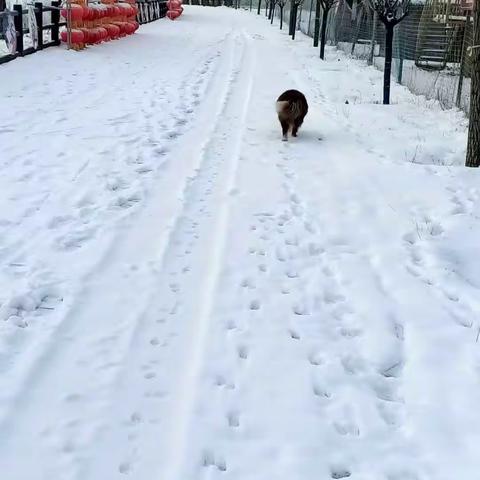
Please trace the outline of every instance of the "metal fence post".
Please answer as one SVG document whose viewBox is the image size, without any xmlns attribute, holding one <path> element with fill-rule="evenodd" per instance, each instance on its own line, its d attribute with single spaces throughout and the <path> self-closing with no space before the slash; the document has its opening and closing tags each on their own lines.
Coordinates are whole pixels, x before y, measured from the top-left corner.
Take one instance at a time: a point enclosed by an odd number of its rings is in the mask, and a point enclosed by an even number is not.
<svg viewBox="0 0 480 480">
<path fill-rule="evenodd" d="M 37 30 L 38 44 L 37 49 L 42 51 L 43 47 L 43 3 L 39 2 L 35 2 L 34 6 L 35 8 L 35 14 L 37 26 Z"/>
<path fill-rule="evenodd" d="M 17 52 L 22 56 L 24 51 L 23 32 L 23 6 L 17 4 L 13 6 L 13 8 L 17 15 L 14 18 L 14 23 L 15 29 L 17 33 Z"/>
<path fill-rule="evenodd" d="M 467 34 L 470 23 L 471 16 L 471 12 L 468 10 L 466 17 L 465 27 L 464 29 L 462 42 L 460 64 L 460 68 L 457 88 L 456 105 L 459 109 L 461 105 L 461 100 L 463 87 L 463 83 L 465 72 L 465 62 Z"/>
<path fill-rule="evenodd" d="M 368 64 L 372 66 L 375 53 L 376 39 L 376 30 L 378 18 L 377 12 L 373 10 L 372 21 L 373 22 L 372 29 L 370 51 L 368 60 Z"/>
<path fill-rule="evenodd" d="M 53 0 L 51 4 L 54 8 L 51 12 L 51 21 L 52 25 L 51 32 L 51 41 L 58 45 L 60 44 L 59 37 L 60 10 L 59 9 L 61 4 L 61 0 Z"/>
<path fill-rule="evenodd" d="M 404 57 L 404 30 L 403 25 L 404 27 L 403 21 L 397 28 L 398 47 L 399 53 L 399 65 L 397 75 L 397 81 L 400 85 L 402 82 L 403 75 Z"/>
</svg>

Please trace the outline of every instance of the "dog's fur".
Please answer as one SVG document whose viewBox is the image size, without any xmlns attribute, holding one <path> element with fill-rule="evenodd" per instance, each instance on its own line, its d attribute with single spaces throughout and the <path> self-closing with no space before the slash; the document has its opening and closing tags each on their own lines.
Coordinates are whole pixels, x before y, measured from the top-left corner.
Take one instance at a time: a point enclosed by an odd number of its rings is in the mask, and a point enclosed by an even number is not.
<svg viewBox="0 0 480 480">
<path fill-rule="evenodd" d="M 308 111 L 308 105 L 305 96 L 300 92 L 296 90 L 288 90 L 281 94 L 276 103 L 276 109 L 281 126 L 282 127 L 283 141 L 288 141 L 288 133 L 291 131 L 292 136 L 296 138 L 298 130 L 302 124 L 305 117 Z"/>
</svg>

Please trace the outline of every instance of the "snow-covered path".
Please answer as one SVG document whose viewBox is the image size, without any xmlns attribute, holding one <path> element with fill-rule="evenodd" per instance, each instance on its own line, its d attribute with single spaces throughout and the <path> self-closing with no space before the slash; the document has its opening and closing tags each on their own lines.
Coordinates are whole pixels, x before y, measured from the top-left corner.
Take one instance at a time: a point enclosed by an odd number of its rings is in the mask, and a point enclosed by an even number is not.
<svg viewBox="0 0 480 480">
<path fill-rule="evenodd" d="M 329 60 L 322 64 L 305 36 L 294 42 L 255 14 L 219 8 L 188 7 L 180 22 L 161 21 L 143 27 L 137 36 L 74 54 L 56 48 L 0 67 L 10 83 L 0 93 L 0 141 L 1 154 L 0 203 L 0 478 L 7 480 L 102 480 L 119 478 L 177 480 L 309 480 L 350 478 L 356 480 L 464 480 L 478 477 L 480 433 L 479 267 L 476 258 L 480 236 L 478 172 L 457 167 L 463 161 L 466 123 L 460 113 L 445 111 L 395 86 L 396 106 L 378 106 L 382 74 L 329 49 Z M 305 92 L 311 109 L 298 139 L 282 144 L 273 101 L 287 87 Z"/>
</svg>

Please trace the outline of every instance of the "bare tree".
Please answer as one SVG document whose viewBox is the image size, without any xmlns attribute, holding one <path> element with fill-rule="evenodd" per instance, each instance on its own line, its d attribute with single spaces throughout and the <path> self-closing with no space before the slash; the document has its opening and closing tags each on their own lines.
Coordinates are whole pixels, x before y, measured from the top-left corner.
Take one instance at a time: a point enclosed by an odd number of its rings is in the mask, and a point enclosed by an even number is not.
<svg viewBox="0 0 480 480">
<path fill-rule="evenodd" d="M 273 23 L 273 18 L 275 7 L 275 0 L 268 0 L 267 7 L 268 5 L 268 19 L 272 21 L 270 22 Z"/>
<path fill-rule="evenodd" d="M 303 2 L 305 0 L 290 0 L 291 7 L 290 8 L 289 34 L 290 35 L 292 36 L 292 39 L 295 39 L 295 35 L 297 27 L 297 22 L 298 10 L 300 6 Z"/>
<path fill-rule="evenodd" d="M 284 7 L 286 3 L 286 0 L 276 0 L 277 5 L 278 4 L 280 11 L 280 28 L 282 31 L 283 27 L 283 17 Z"/>
<path fill-rule="evenodd" d="M 473 44 L 470 48 L 470 52 L 472 56 L 471 67 L 471 88 L 470 111 L 470 116 L 467 151 L 466 164 L 467 167 L 480 167 L 480 5 L 479 0 L 474 1 L 474 11 L 473 15 L 474 25 Z"/>
<path fill-rule="evenodd" d="M 390 91 L 393 48 L 394 27 L 404 19 L 409 13 L 410 0 L 371 0 L 373 8 L 377 13 L 379 18 L 385 26 L 385 54 L 384 77 L 383 104 L 390 104 Z"/>
<path fill-rule="evenodd" d="M 337 4 L 338 0 L 318 0 L 320 3 L 323 11 L 322 16 L 321 30 L 320 39 L 320 57 L 323 61 L 325 57 L 326 34 L 326 31 L 329 13 L 332 8 Z"/>
</svg>

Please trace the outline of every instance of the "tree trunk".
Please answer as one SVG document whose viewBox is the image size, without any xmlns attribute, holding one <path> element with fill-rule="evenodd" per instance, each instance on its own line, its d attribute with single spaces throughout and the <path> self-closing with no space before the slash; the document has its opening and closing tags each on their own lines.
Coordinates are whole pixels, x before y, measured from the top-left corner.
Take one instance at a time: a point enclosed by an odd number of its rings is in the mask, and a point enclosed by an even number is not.
<svg viewBox="0 0 480 480">
<path fill-rule="evenodd" d="M 378 15 L 376 11 L 372 12 L 372 33 L 371 38 L 370 51 L 368 61 L 368 65 L 372 65 L 373 63 L 375 53 L 376 37 L 376 32 Z"/>
<path fill-rule="evenodd" d="M 294 40 L 295 38 L 297 22 L 298 4 L 295 3 L 294 6 L 294 12 L 292 26 L 292 39 Z"/>
<path fill-rule="evenodd" d="M 324 8 L 323 12 L 321 30 L 321 36 L 320 53 L 320 57 L 323 61 L 325 58 L 326 33 L 327 23 L 329 11 L 331 9 L 326 9 Z"/>
<path fill-rule="evenodd" d="M 314 1 L 312 0 L 310 2 L 309 16 L 308 21 L 307 33 L 306 31 L 307 36 L 310 36 L 311 24 L 311 20 L 313 9 L 313 5 Z"/>
<path fill-rule="evenodd" d="M 321 7 L 320 0 L 316 0 L 315 18 L 314 29 L 314 35 L 313 39 L 314 41 L 313 45 L 314 47 L 318 47 L 319 42 L 320 24 L 320 19 Z"/>
<path fill-rule="evenodd" d="M 257 15 L 260 15 L 261 7 L 261 0 L 258 0 L 258 6 Z"/>
<path fill-rule="evenodd" d="M 280 30 L 284 29 L 283 28 L 283 7 L 284 9 L 283 5 L 280 5 Z"/>
<path fill-rule="evenodd" d="M 384 25 L 386 30 L 385 45 L 385 54 L 384 77 L 383 102 L 386 105 L 390 104 L 390 94 L 391 74 L 392 64 L 393 48 L 393 44 L 394 26 L 388 23 Z"/>
<path fill-rule="evenodd" d="M 273 24 L 273 23 L 275 12 L 276 3 L 273 0 L 272 3 L 272 7 L 271 20 L 271 24 Z"/>
<path fill-rule="evenodd" d="M 477 48 L 472 48 L 471 71 L 471 89 L 470 112 L 470 116 L 467 151 L 466 164 L 467 167 L 480 167 L 480 46 L 480 7 L 479 0 L 475 2 L 473 18 L 474 24 L 473 46 Z"/>
<path fill-rule="evenodd" d="M 289 26 L 289 35 L 292 36 L 293 32 L 293 21 L 294 7 L 294 3 L 292 2 L 290 2 L 290 7 Z"/>
</svg>

